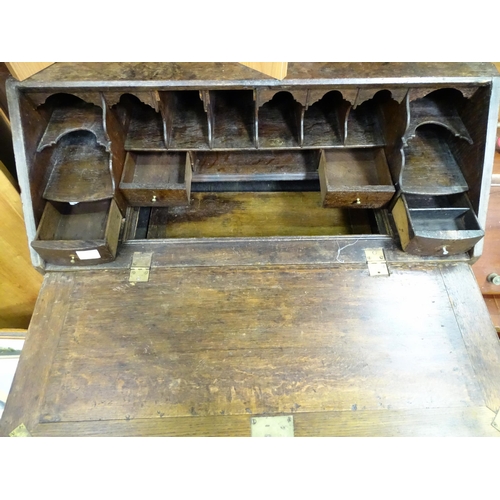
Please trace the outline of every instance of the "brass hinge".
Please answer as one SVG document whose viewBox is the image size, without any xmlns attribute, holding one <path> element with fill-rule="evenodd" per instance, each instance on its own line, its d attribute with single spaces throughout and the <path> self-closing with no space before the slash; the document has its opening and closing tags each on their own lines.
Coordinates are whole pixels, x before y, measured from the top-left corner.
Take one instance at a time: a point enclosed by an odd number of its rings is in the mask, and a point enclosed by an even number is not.
<svg viewBox="0 0 500 500">
<path fill-rule="evenodd" d="M 148 282 L 152 258 L 153 253 L 134 252 L 131 265 L 129 278 L 129 282 Z"/>
<path fill-rule="evenodd" d="M 365 254 L 369 272 L 370 276 L 389 276 L 389 271 L 385 257 L 383 248 L 375 248 L 373 249 L 365 249 Z"/>
<path fill-rule="evenodd" d="M 270 417 L 251 417 L 251 437 L 294 437 L 294 427 L 293 416 L 274 416 Z"/>
<path fill-rule="evenodd" d="M 29 432 L 24 423 L 22 423 L 11 432 L 9 433 L 9 437 L 32 437 L 31 433 Z"/>
</svg>

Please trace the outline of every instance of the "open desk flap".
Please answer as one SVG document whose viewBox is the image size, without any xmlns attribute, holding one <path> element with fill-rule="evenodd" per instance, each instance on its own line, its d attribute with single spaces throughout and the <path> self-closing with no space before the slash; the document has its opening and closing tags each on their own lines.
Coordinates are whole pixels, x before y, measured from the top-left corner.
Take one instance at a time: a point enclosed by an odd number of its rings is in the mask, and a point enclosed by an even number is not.
<svg viewBox="0 0 500 500">
<path fill-rule="evenodd" d="M 295 435 L 408 435 L 431 436 L 500 435 L 491 425 L 500 406 L 500 345 L 469 265 L 461 263 L 438 266 L 388 264 L 389 276 L 370 276 L 367 264 L 291 264 L 195 266 L 162 266 L 154 253 L 148 282 L 130 282 L 130 269 L 99 271 L 47 273 L 1 424 L 1 433 L 6 435 L 23 422 L 31 435 L 251 435 L 251 416 L 293 415 Z M 260 258 L 269 260 L 272 254 L 263 252 Z"/>
</svg>

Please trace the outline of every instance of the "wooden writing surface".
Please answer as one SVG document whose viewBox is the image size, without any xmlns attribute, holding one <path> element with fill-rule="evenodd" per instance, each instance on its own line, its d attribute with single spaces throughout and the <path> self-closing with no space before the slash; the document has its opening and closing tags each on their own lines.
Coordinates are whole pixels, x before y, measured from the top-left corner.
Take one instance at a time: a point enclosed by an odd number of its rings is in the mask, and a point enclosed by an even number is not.
<svg viewBox="0 0 500 500">
<path fill-rule="evenodd" d="M 498 409 L 500 389 L 500 346 L 492 341 L 496 333 L 491 325 L 483 324 L 480 346 L 469 321 L 463 318 L 463 299 L 457 291 L 456 276 L 470 285 L 474 279 L 466 264 L 456 264 L 442 275 L 439 268 L 420 266 L 409 269 L 393 266 L 389 277 L 370 277 L 365 266 L 278 266 L 152 267 L 149 283 L 128 283 L 128 270 L 78 273 L 49 273 L 31 327 L 0 429 L 5 435 L 22 422 L 34 435 L 250 435 L 250 416 L 292 414 L 302 423 L 301 435 L 495 435 L 490 425 Z M 40 329 L 50 333 L 42 342 Z"/>
</svg>

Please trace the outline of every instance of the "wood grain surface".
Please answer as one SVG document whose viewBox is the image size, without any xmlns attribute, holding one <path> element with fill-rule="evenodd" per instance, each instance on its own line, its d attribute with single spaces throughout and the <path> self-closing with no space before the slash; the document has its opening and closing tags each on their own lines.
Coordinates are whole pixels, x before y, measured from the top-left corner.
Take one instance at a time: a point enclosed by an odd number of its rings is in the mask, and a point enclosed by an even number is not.
<svg viewBox="0 0 500 500">
<path fill-rule="evenodd" d="M 148 238 L 244 237 L 328 235 L 361 233 L 368 234 L 372 232 L 366 211 L 355 211 L 351 214 L 348 209 L 323 209 L 319 192 L 278 192 L 202 193 L 191 193 L 191 205 L 187 207 L 174 207 L 167 209 L 152 209 Z"/>
<path fill-rule="evenodd" d="M 364 268 L 287 267 L 227 267 L 197 268 L 153 268 L 148 283 L 129 284 L 127 271 L 72 273 L 48 276 L 35 321 L 30 331 L 17 378 L 15 395 L 7 404 L 2 432 L 9 431 L 23 421 L 34 434 L 81 433 L 91 435 L 99 433 L 173 435 L 242 435 L 249 416 L 281 414 L 309 415 L 298 435 L 405 435 L 488 434 L 485 415 L 492 416 L 481 407 L 496 405 L 491 390 L 482 387 L 497 383 L 488 379 L 492 356 L 498 356 L 498 344 L 492 353 L 477 347 L 469 326 L 454 315 L 461 305 L 450 300 L 442 275 L 437 268 L 391 269 L 390 277 L 372 279 Z M 39 381 L 26 393 L 19 390 L 34 377 Z M 33 333 L 41 329 L 51 331 L 42 339 Z M 41 397 L 27 405 L 36 392 Z M 404 299 L 411 289 L 411 302 Z M 392 414 L 397 425 L 391 427 Z"/>
<path fill-rule="evenodd" d="M 487 309 L 469 265 L 457 264 L 446 267 L 441 270 L 450 302 L 457 314 L 457 320 L 463 336 L 464 342 L 468 350 L 478 380 L 481 384 L 485 397 L 485 405 L 496 413 L 500 408 L 500 347 L 499 340 L 494 327 L 489 317 Z"/>
<path fill-rule="evenodd" d="M 360 81 L 366 78 L 391 78 L 396 85 L 408 84 L 408 80 L 414 77 L 436 81 L 436 88 L 450 86 L 446 79 L 467 78 L 471 79 L 498 76 L 496 68 L 490 63 L 454 63 L 446 64 L 442 62 L 420 63 L 411 62 L 389 63 L 344 62 L 340 63 L 289 62 L 286 82 L 271 78 L 263 80 L 261 74 L 238 63 L 222 62 L 158 63 L 129 62 L 125 63 L 60 62 L 33 76 L 30 80 L 23 82 L 23 86 L 41 87 L 58 82 L 62 84 L 69 81 L 76 82 L 109 82 L 123 84 L 132 81 L 154 84 L 154 80 L 172 85 L 197 86 L 201 83 L 206 87 L 210 87 L 217 83 L 229 81 L 247 83 L 254 81 L 264 81 L 263 85 L 276 86 L 286 84 L 303 84 L 316 81 L 315 85 L 323 85 L 321 80 L 336 79 L 349 79 Z"/>
<path fill-rule="evenodd" d="M 471 407 L 469 408 L 433 408 L 410 410 L 391 410 L 361 411 L 353 410 L 337 412 L 293 413 L 295 437 L 372 437 L 376 436 L 387 437 L 471 437 L 475 436 L 500 437 L 500 433 L 490 424 L 496 415 L 486 407 Z M 77 436 L 81 437 L 138 436 L 246 437 L 250 437 L 251 415 L 226 416 L 220 416 L 141 419 L 76 422 L 62 422 L 47 424 L 38 424 L 32 431 L 32 436 Z"/>
<path fill-rule="evenodd" d="M 12 387 L 8 400 L 8 411 L 4 411 L 0 424 L 0 435 L 7 435 L 23 422 L 28 429 L 34 428 L 39 419 L 39 406 L 43 403 L 45 390 L 49 381 L 49 375 L 67 313 L 70 307 L 69 299 L 74 283 L 74 277 L 57 274 L 46 275 L 26 338 Z"/>
<path fill-rule="evenodd" d="M 50 164 L 50 175 L 43 193 L 44 199 L 53 201 L 66 202 L 87 202 L 107 199 L 113 196 L 114 191 L 110 169 L 110 155 L 102 146 L 97 143 L 93 133 L 86 131 L 79 131 L 64 135 L 53 149 Z"/>
<path fill-rule="evenodd" d="M 408 147 L 404 149 L 405 159 L 405 167 L 402 174 L 401 187 L 405 193 L 428 195 L 443 195 L 468 191 L 468 185 L 446 141 L 449 132 L 442 127 L 433 125 L 424 125 L 416 131 L 415 137 L 408 142 Z"/>
</svg>

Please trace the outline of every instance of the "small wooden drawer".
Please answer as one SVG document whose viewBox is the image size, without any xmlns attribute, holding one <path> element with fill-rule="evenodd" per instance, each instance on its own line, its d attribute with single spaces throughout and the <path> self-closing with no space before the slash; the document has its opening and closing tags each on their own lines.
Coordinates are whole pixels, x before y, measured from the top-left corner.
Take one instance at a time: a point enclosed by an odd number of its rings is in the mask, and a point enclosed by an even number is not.
<svg viewBox="0 0 500 500">
<path fill-rule="evenodd" d="M 190 196 L 192 171 L 190 157 L 187 153 L 129 152 L 126 158 L 120 188 L 123 194 L 131 206 L 157 206 L 161 207 L 176 206 L 189 206 Z"/>
<path fill-rule="evenodd" d="M 402 194 L 395 204 L 392 213 L 399 235 L 403 250 L 412 254 L 432 256 L 442 256 L 463 253 L 469 251 L 484 235 L 466 194 L 462 194 L 443 196 L 425 196 Z"/>
<path fill-rule="evenodd" d="M 60 265 L 95 265 L 115 260 L 122 218 L 122 214 L 114 200 L 102 200 L 104 201 L 79 203 L 75 205 L 65 203 L 47 202 L 35 238 L 31 245 L 47 263 Z"/>
<path fill-rule="evenodd" d="M 388 167 L 383 148 L 354 148 L 348 149 L 322 150 L 320 158 L 319 175 L 323 206 L 333 208 L 340 207 L 363 208 L 381 208 L 387 205 L 393 197 L 395 190 Z"/>
</svg>

